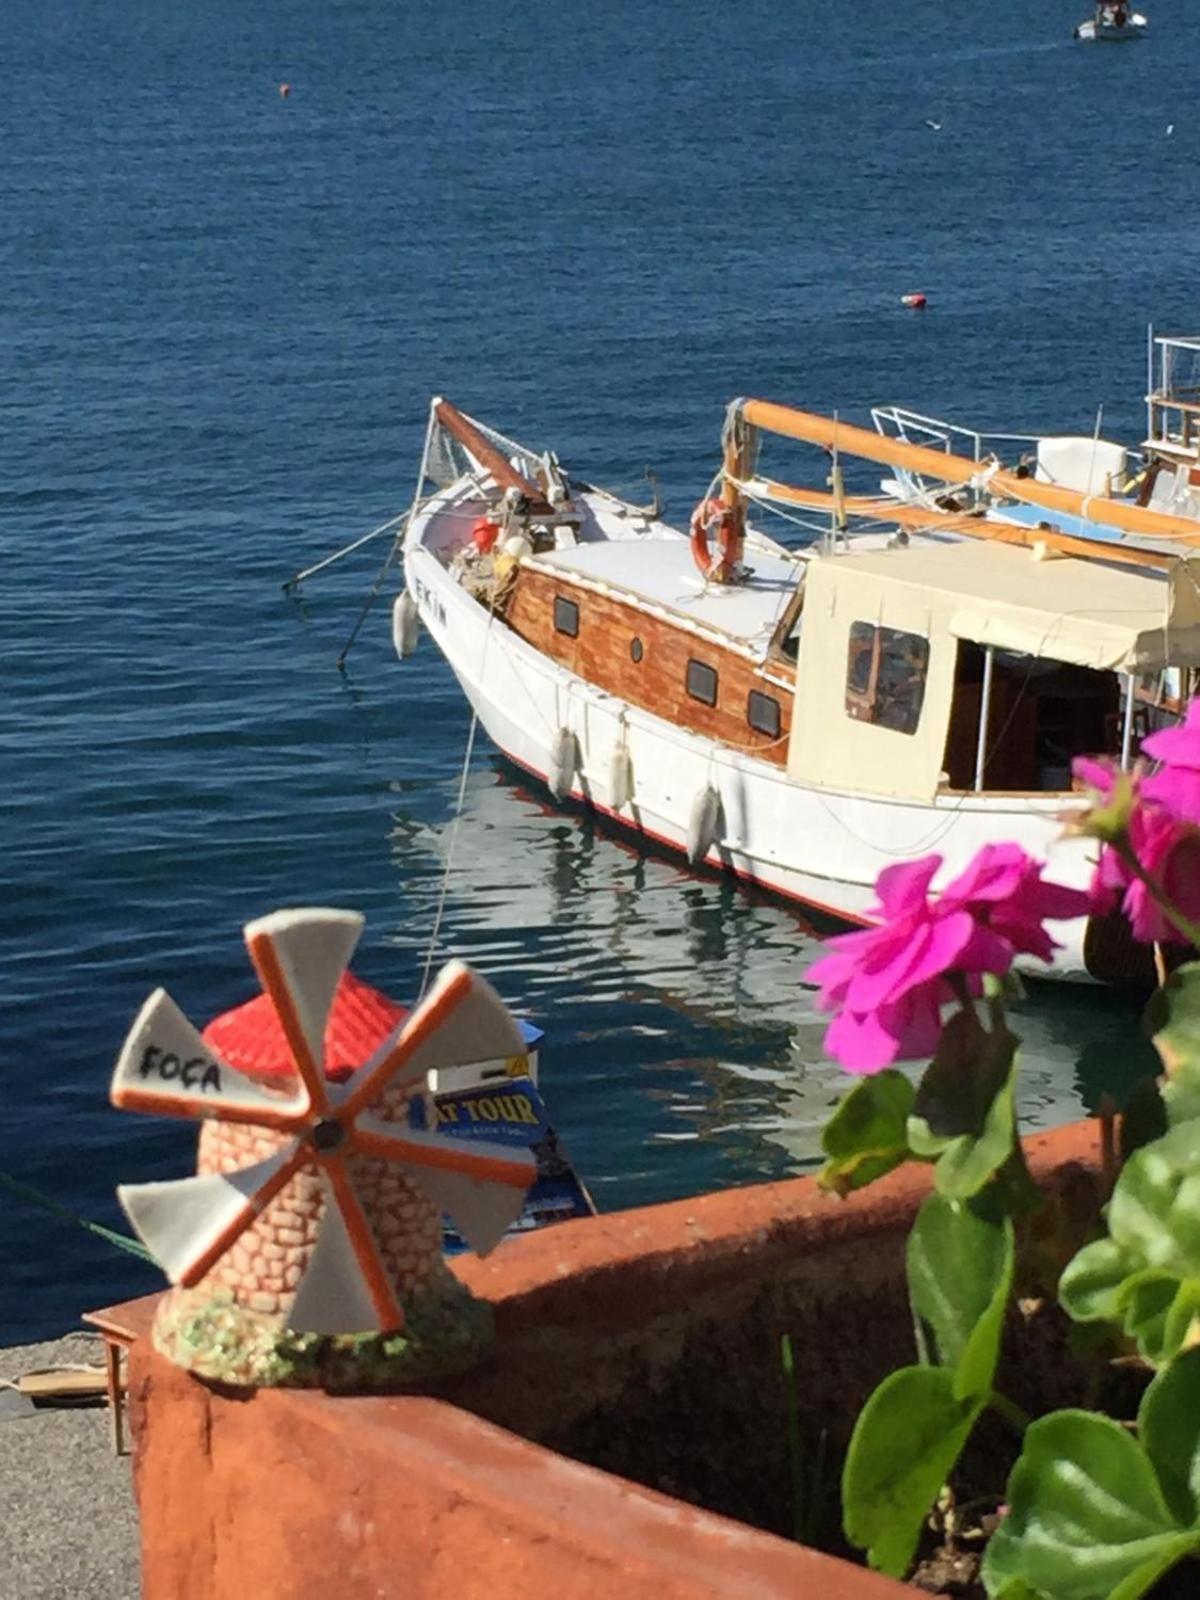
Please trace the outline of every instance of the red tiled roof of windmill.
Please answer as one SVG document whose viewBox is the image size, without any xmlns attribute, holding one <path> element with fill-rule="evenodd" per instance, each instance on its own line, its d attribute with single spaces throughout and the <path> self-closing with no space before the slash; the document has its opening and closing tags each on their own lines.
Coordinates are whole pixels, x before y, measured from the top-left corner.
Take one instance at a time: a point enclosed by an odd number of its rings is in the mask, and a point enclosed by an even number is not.
<svg viewBox="0 0 1200 1600">
<path fill-rule="evenodd" d="M 343 974 L 336 991 L 325 1033 L 325 1072 L 328 1079 L 340 1082 L 367 1059 L 407 1014 L 407 1010 L 348 971 Z M 279 1019 L 269 998 L 263 994 L 214 1018 L 203 1030 L 203 1038 L 228 1064 L 255 1077 L 278 1077 L 293 1074 L 294 1064 Z"/>
</svg>

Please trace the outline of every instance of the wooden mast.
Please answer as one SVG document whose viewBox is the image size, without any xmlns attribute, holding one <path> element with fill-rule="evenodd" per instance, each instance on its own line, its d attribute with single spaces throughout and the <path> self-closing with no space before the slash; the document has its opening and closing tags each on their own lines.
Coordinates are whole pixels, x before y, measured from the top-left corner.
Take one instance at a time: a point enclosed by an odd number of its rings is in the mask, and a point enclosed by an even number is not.
<svg viewBox="0 0 1200 1600">
<path fill-rule="evenodd" d="M 439 399 L 433 409 L 439 423 L 460 442 L 501 487 L 514 489 L 529 499 L 534 512 L 549 513 L 551 509 L 544 490 L 517 471 L 499 449 L 494 446 L 471 421 L 447 400 Z"/>
<path fill-rule="evenodd" d="M 836 449 L 879 463 L 901 467 L 944 481 L 966 483 L 979 477 L 990 494 L 1081 516 L 1096 523 L 1130 533 L 1200 545 L 1200 529 L 1194 521 L 1061 487 L 927 447 L 915 445 L 864 429 L 769 402 L 751 399 L 741 402 L 740 409 L 750 424 L 830 450 Z"/>
</svg>

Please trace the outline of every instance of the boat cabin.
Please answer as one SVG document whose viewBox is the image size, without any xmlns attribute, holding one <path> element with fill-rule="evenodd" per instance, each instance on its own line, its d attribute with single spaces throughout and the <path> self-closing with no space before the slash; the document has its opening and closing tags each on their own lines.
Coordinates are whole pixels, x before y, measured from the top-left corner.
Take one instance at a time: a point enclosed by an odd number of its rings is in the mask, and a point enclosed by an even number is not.
<svg viewBox="0 0 1200 1600">
<path fill-rule="evenodd" d="M 1072 757 L 1102 751 L 1131 760 L 1140 738 L 1178 711 L 1180 663 L 1200 663 L 1200 591 L 1180 567 L 1163 577 L 1071 558 L 1039 559 L 1034 551 L 967 540 L 817 557 L 807 565 L 788 772 L 799 782 L 929 802 L 940 792 L 978 791 L 1039 794 L 1070 791 Z"/>
<path fill-rule="evenodd" d="M 1180 566 L 1164 576 L 968 539 L 862 550 L 808 551 L 798 558 L 751 551 L 752 575 L 736 587 L 714 590 L 698 582 L 681 539 L 589 542 L 526 557 L 505 610 L 505 620 L 525 641 L 591 683 L 684 729 L 775 763 L 803 785 L 932 803 L 939 793 L 1057 793 L 1070 791 L 1072 757 L 1104 751 L 1130 761 L 1146 733 L 1177 714 L 1187 689 L 1179 669 L 1200 665 L 1200 592 Z"/>
</svg>

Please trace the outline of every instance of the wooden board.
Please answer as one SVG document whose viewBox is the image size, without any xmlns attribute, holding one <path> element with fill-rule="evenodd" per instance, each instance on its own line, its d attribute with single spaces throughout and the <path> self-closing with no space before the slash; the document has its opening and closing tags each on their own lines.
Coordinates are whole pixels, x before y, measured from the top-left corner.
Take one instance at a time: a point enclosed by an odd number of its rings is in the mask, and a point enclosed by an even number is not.
<svg viewBox="0 0 1200 1600">
<path fill-rule="evenodd" d="M 782 766 L 786 764 L 793 695 L 765 677 L 761 668 L 736 652 L 617 596 L 602 595 L 572 581 L 570 574 L 550 574 L 522 567 L 505 610 L 505 620 L 523 640 L 590 683 L 683 729 L 745 751 Z M 751 727 L 746 717 L 751 690 L 775 701 L 779 706 L 780 732 L 774 736 Z M 716 705 L 710 706 L 687 693 L 688 661 L 712 668 L 718 676 Z M 555 628 L 554 597 L 566 599 L 578 607 L 578 634 L 574 637 Z M 634 640 L 641 641 L 641 661 L 633 660 Z M 772 672 L 781 676 L 780 664 L 772 662 Z"/>
</svg>

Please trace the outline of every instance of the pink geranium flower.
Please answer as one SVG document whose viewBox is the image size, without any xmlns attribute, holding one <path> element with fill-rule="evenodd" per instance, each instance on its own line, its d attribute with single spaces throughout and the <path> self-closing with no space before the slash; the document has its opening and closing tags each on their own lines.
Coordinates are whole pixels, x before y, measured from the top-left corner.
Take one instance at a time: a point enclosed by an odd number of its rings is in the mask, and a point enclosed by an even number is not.
<svg viewBox="0 0 1200 1600">
<path fill-rule="evenodd" d="M 1142 752 L 1162 764 L 1159 770 L 1142 782 L 1142 793 L 1148 799 L 1161 805 L 1179 820 L 1195 824 L 1200 823 L 1200 699 L 1194 699 L 1189 703 L 1183 723 L 1159 731 L 1143 741 Z"/>
<path fill-rule="evenodd" d="M 930 1055 L 938 1046 L 943 1006 L 956 996 L 950 975 L 960 976 L 972 992 L 978 992 L 984 974 L 1003 975 L 1019 951 L 1048 957 L 1054 946 L 1041 924 L 1044 918 L 1080 915 L 1087 907 L 1087 897 L 1041 881 L 1041 867 L 1016 846 L 988 846 L 939 897 L 930 898 L 929 886 L 943 860 L 938 854 L 884 870 L 876 882 L 878 925 L 829 940 L 828 951 L 809 972 L 820 986 L 819 1007 L 838 1012 L 826 1033 L 825 1047 L 848 1071 L 870 1075 L 897 1061 Z"/>
<path fill-rule="evenodd" d="M 1088 914 L 1091 899 L 1087 893 L 1041 879 L 1043 866 L 1014 843 L 983 846 L 966 870 L 943 891 L 940 904 L 957 904 L 1008 942 L 1013 954 L 1029 954 L 1049 963 L 1057 946 L 1042 924 L 1047 920 L 1067 920 Z"/>
<path fill-rule="evenodd" d="M 1145 778 L 1138 768 L 1129 776 L 1128 811 L 1122 810 L 1121 835 L 1141 870 L 1151 878 L 1168 901 L 1188 920 L 1200 919 L 1200 833 L 1161 798 L 1164 792 L 1186 801 L 1190 779 L 1182 765 Z M 1113 845 L 1104 844 L 1090 887 L 1092 910 L 1103 915 L 1120 905 L 1136 940 L 1147 943 L 1190 942 L 1166 916 L 1144 879 Z M 1074 773 L 1094 791 L 1101 806 L 1111 803 L 1121 768 L 1109 758 L 1078 758 L 1073 764 Z M 1183 726 L 1154 734 L 1144 747 L 1156 756 L 1173 750 L 1188 754 L 1192 745 L 1200 746 L 1200 718 L 1192 715 L 1199 702 L 1193 701 L 1187 714 L 1194 731 Z M 1175 774 L 1180 780 L 1176 788 L 1159 783 Z M 1194 774 L 1200 796 L 1200 767 Z"/>
<path fill-rule="evenodd" d="M 1200 919 L 1200 832 L 1181 823 L 1161 808 L 1143 805 L 1132 811 L 1128 833 L 1129 846 L 1143 870 L 1153 879 L 1167 899 L 1186 919 Z M 1120 903 L 1135 939 L 1147 943 L 1189 943 L 1187 937 L 1169 920 L 1145 882 L 1111 846 L 1104 847 L 1092 885 L 1093 908 L 1105 912 Z"/>
</svg>

